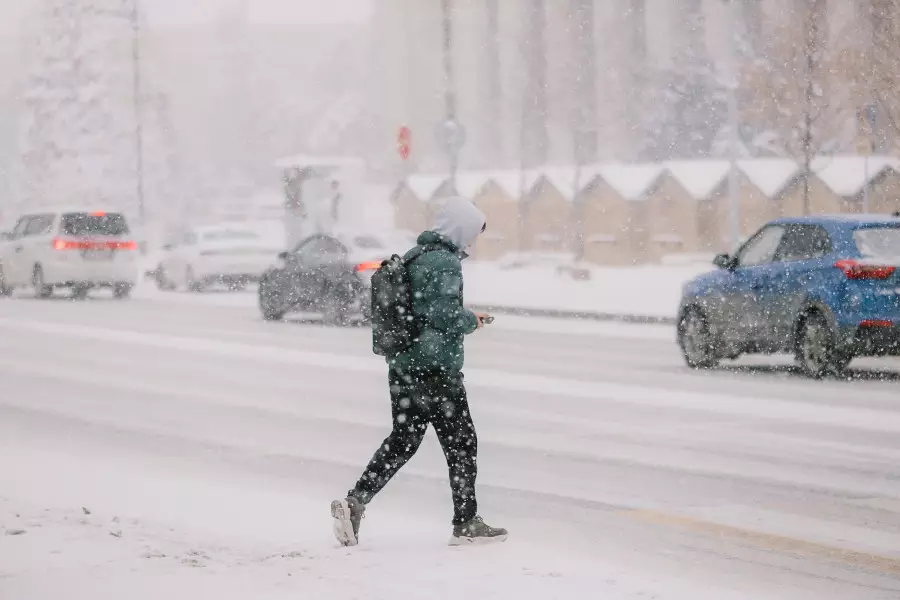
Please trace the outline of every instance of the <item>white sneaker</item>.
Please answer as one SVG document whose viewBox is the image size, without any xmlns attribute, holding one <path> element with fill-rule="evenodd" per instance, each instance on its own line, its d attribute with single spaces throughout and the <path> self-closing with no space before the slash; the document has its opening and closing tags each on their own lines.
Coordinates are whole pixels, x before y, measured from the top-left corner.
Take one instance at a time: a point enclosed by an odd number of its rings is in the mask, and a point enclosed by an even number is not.
<svg viewBox="0 0 900 600">
<path fill-rule="evenodd" d="M 343 546 L 356 546 L 358 543 L 358 536 L 360 524 L 365 512 L 365 506 L 356 499 L 351 497 L 341 500 L 336 500 L 331 503 L 331 512 L 334 519 L 333 530 L 336 539 Z"/>
</svg>

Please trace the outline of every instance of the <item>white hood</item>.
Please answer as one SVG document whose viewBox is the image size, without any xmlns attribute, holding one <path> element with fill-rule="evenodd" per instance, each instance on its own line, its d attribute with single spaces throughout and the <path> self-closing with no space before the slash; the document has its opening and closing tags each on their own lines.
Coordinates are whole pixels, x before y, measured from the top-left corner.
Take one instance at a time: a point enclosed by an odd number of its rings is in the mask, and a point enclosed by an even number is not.
<svg viewBox="0 0 900 600">
<path fill-rule="evenodd" d="M 486 222 L 484 214 L 478 209 L 472 201 L 462 197 L 449 197 L 442 202 L 435 218 L 435 223 L 432 230 L 453 242 L 460 250 L 464 250 L 472 244 L 481 232 Z"/>
</svg>

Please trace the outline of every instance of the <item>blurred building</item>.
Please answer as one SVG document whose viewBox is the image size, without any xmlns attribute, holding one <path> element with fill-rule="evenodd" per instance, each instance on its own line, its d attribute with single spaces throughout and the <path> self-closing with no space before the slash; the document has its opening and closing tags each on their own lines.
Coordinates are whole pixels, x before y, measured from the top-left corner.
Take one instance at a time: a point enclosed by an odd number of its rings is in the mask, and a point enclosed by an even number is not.
<svg viewBox="0 0 900 600">
<path fill-rule="evenodd" d="M 698 158 L 716 154 L 714 140 L 725 125 L 723 58 L 733 39 L 743 65 L 768 50 L 767 39 L 784 33 L 783 25 L 793 19 L 801 32 L 807 9 L 817 12 L 824 43 L 860 34 L 855 24 L 865 18 L 873 28 L 879 24 L 867 7 L 882 0 L 729 0 L 737 3 L 731 21 L 726 0 L 451 0 L 453 88 L 459 116 L 469 135 L 460 159 L 462 168 L 514 168 L 525 165 L 588 163 L 593 160 L 663 160 L 669 158 Z M 397 129 L 404 124 L 413 130 L 412 156 L 405 165 L 398 159 L 386 161 L 395 173 L 446 170 L 447 160 L 436 141 L 435 128 L 445 113 L 441 0 L 378 0 L 374 17 L 377 64 L 373 77 L 377 107 L 380 155 L 396 157 L 393 147 Z"/>
<path fill-rule="evenodd" d="M 733 164 L 720 158 L 642 163 L 602 163 L 585 165 L 577 176 L 572 167 L 545 167 L 526 171 L 521 195 L 516 170 L 462 171 L 457 175 L 459 192 L 472 199 L 486 213 L 489 227 L 475 246 L 475 258 L 492 260 L 517 252 L 576 254 L 595 264 L 616 265 L 660 261 L 671 254 L 711 254 L 730 250 L 728 179 Z M 740 236 L 747 237 L 773 218 L 814 213 L 860 213 L 868 203 L 869 212 L 885 214 L 900 210 L 900 159 L 890 156 L 829 155 L 813 157 L 809 208 L 805 207 L 802 165 L 790 159 L 768 158 L 737 160 Z M 415 233 L 429 226 L 447 179 L 440 175 L 413 175 L 397 185 L 392 196 L 397 228 Z"/>
</svg>

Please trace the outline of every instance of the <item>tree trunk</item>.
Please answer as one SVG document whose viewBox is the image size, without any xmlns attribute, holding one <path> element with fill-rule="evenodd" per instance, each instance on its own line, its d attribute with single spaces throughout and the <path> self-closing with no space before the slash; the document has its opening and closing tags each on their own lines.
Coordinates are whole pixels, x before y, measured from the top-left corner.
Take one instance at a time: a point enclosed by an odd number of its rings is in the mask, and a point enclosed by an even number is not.
<svg viewBox="0 0 900 600">
<path fill-rule="evenodd" d="M 802 147 L 804 188 L 803 201 L 803 215 L 809 215 L 811 211 L 810 186 L 810 178 L 812 174 L 811 164 L 815 154 L 813 134 L 813 127 L 818 116 L 816 112 L 817 102 L 816 75 L 820 65 L 820 52 L 823 45 L 823 29 L 825 14 L 825 0 L 810 0 L 802 20 L 804 27 L 804 66 L 805 74 Z"/>
</svg>

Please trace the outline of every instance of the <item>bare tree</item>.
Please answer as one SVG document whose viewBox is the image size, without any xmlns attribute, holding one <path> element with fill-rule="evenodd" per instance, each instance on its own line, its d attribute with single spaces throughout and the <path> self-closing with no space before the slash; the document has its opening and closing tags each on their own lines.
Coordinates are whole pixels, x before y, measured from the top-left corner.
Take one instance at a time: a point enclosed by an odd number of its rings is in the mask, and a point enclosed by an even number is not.
<svg viewBox="0 0 900 600">
<path fill-rule="evenodd" d="M 852 73 L 859 65 L 852 66 L 851 23 L 830 40 L 827 35 L 826 0 L 805 0 L 794 3 L 788 17 L 773 25 L 763 53 L 745 65 L 741 91 L 744 122 L 753 124 L 771 139 L 769 147 L 774 154 L 792 157 L 801 165 L 800 177 L 803 183 L 803 207 L 806 214 L 810 213 L 810 182 L 813 161 L 817 155 L 837 152 L 853 141 L 852 131 L 848 136 L 848 125 L 853 125 L 857 106 L 860 84 Z"/>
<path fill-rule="evenodd" d="M 804 214 L 810 214 L 810 186 L 811 164 L 816 151 L 813 142 L 813 125 L 822 116 L 824 93 L 823 86 L 820 80 L 824 46 L 824 30 L 827 26 L 825 15 L 825 0 L 813 0 L 806 3 L 802 21 L 804 25 L 803 50 L 803 131 L 802 135 L 803 179 L 804 188 L 803 199 Z"/>
<path fill-rule="evenodd" d="M 571 107 L 570 122 L 574 157 L 573 190 L 575 195 L 574 226 L 574 252 L 577 259 L 581 260 L 584 255 L 584 203 L 580 193 L 581 172 L 584 165 L 596 159 L 597 155 L 596 110 L 597 98 L 594 28 L 595 21 L 593 0 L 571 0 L 568 9 L 569 30 L 573 32 L 571 40 L 573 55 L 570 88 L 574 91 L 575 99 Z"/>
<path fill-rule="evenodd" d="M 526 58 L 527 82 L 524 102 L 525 110 L 523 128 L 523 159 L 528 166 L 545 164 L 547 160 L 549 143 L 547 125 L 548 103 L 547 94 L 547 58 L 545 46 L 547 23 L 546 9 L 543 0 L 528 0 L 528 24 L 523 42 L 523 54 Z"/>
<path fill-rule="evenodd" d="M 123 209 L 136 210 L 133 134 L 135 117 L 130 104 L 121 102 L 121 97 L 130 97 L 132 69 L 130 47 L 121 44 L 130 28 L 127 12 L 109 9 L 106 4 L 92 0 L 73 2 L 62 0 L 42 0 L 39 16 L 41 25 L 33 42 L 32 64 L 22 98 L 23 114 L 20 142 L 19 188 L 16 195 L 23 202 L 60 202 L 104 198 Z"/>
<path fill-rule="evenodd" d="M 895 137 L 900 136 L 900 96 L 897 92 L 900 81 L 900 31 L 900 0 L 867 0 L 867 5 L 872 34 L 871 42 L 866 57 L 871 66 L 871 90 L 888 126 L 893 132 Z"/>
</svg>

